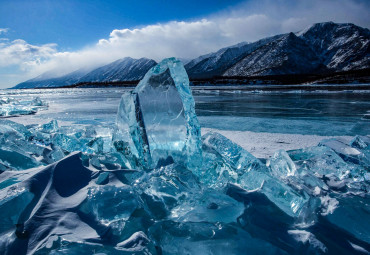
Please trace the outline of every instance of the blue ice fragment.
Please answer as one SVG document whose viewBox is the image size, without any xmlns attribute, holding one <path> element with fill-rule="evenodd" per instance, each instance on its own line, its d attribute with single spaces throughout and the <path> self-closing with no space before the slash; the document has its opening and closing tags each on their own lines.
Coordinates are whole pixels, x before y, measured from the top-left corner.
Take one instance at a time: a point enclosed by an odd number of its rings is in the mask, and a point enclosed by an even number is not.
<svg viewBox="0 0 370 255">
<path fill-rule="evenodd" d="M 238 217 L 244 212 L 244 205 L 219 191 L 213 189 L 209 189 L 202 192 L 195 193 L 192 198 L 184 200 L 171 210 L 170 218 L 175 221 L 180 222 L 222 222 L 227 223 L 236 222 Z"/>
<path fill-rule="evenodd" d="M 86 137 L 95 137 L 97 134 L 96 129 L 92 126 L 88 126 L 84 128 L 83 136 L 84 135 Z"/>
<path fill-rule="evenodd" d="M 57 146 L 61 148 L 67 152 L 71 152 L 80 150 L 81 146 L 78 139 L 71 137 L 62 133 L 56 133 L 52 136 L 51 140 L 53 144 L 53 145 Z"/>
<path fill-rule="evenodd" d="M 10 116 L 34 114 L 36 113 L 38 109 L 47 107 L 47 104 L 43 103 L 40 98 L 36 98 L 32 101 L 28 100 L 22 100 L 20 101 L 16 99 L 10 98 L 2 98 L 0 102 L 0 116 Z"/>
<path fill-rule="evenodd" d="M 141 161 L 144 168 L 150 168 L 156 166 L 159 159 L 165 159 L 170 156 L 177 162 L 182 162 L 186 165 L 191 168 L 199 165 L 201 161 L 201 149 L 200 126 L 195 113 L 195 105 L 189 85 L 189 80 L 183 65 L 180 61 L 174 58 L 165 59 L 150 70 L 131 93 L 123 94 L 117 116 L 117 124 L 123 138 L 127 138 L 129 132 L 132 140 L 129 144 L 132 153 L 136 155 Z"/>
<path fill-rule="evenodd" d="M 348 177 L 352 168 L 352 171 L 354 167 L 349 165 L 331 149 L 325 146 L 316 146 L 307 148 L 289 151 L 290 156 L 299 168 L 299 172 L 307 172 L 315 175 L 319 177 L 330 175 L 334 175 L 341 180 Z"/>
<path fill-rule="evenodd" d="M 181 165 L 177 164 L 171 164 L 164 167 L 155 168 L 149 173 L 143 176 L 138 183 L 143 191 L 150 195 L 156 195 L 165 202 L 168 206 L 172 205 L 172 201 L 178 201 L 179 199 L 183 200 L 191 197 L 195 194 L 200 193 L 201 189 L 200 185 L 195 175 L 188 169 Z"/>
<path fill-rule="evenodd" d="M 365 162 L 366 163 L 364 164 L 369 163 L 369 165 L 364 166 L 370 168 L 370 137 L 366 136 L 357 136 L 350 142 L 350 146 L 357 149 L 362 152 L 361 160 Z"/>
<path fill-rule="evenodd" d="M 41 97 L 36 97 L 31 101 L 31 105 L 36 106 L 43 106 L 47 105 L 39 98 Z"/>
<path fill-rule="evenodd" d="M 350 146 L 354 148 L 370 150 L 370 137 L 366 136 L 357 136 L 350 142 Z"/>
<path fill-rule="evenodd" d="M 0 120 L 0 135 L 3 135 L 9 131 L 13 130 L 13 131 L 17 132 L 22 136 L 25 138 L 28 138 L 32 136 L 31 132 L 23 125 L 9 120 Z"/>
<path fill-rule="evenodd" d="M 48 123 L 42 125 L 42 132 L 48 133 L 52 133 L 60 131 L 59 130 L 58 122 L 55 120 L 53 120 Z"/>
<path fill-rule="evenodd" d="M 352 147 L 345 143 L 336 139 L 325 139 L 325 140 L 320 141 L 319 146 L 325 146 L 332 149 L 340 156 L 346 161 L 349 162 L 367 167 L 370 165 L 370 158 L 360 150 L 356 148 Z"/>
<path fill-rule="evenodd" d="M 262 254 L 266 255 L 271 254 L 287 254 L 281 249 L 268 242 L 255 237 L 237 226 L 220 222 L 216 223 L 204 222 L 185 222 L 159 221 L 149 228 L 149 236 L 161 249 L 161 254 L 249 254 Z"/>
<path fill-rule="evenodd" d="M 237 171 L 241 174 L 254 170 L 258 169 L 258 171 L 266 172 L 266 168 L 265 165 L 251 154 L 238 145 L 232 142 L 228 139 L 220 134 L 215 132 L 209 132 L 202 137 L 203 143 L 205 145 L 212 151 L 213 151 L 220 155 L 226 164 Z"/>
<path fill-rule="evenodd" d="M 269 159 L 267 163 L 271 170 L 272 174 L 278 177 L 279 178 L 283 178 L 283 179 L 289 176 L 294 176 L 296 173 L 296 167 L 294 163 L 287 153 L 287 152 L 283 150 L 278 150 L 280 151 L 275 152 L 273 156 Z"/>
<path fill-rule="evenodd" d="M 135 209 L 139 206 L 139 202 L 137 196 L 131 186 L 125 185 L 108 185 L 97 186 L 93 186 L 88 188 L 88 192 L 86 200 L 80 206 L 80 210 L 86 214 L 93 213 L 96 215 L 97 219 L 101 221 L 106 224 L 118 220 L 127 220 Z"/>
<path fill-rule="evenodd" d="M 265 165 L 259 160 L 239 146 L 220 134 L 213 132 L 209 132 L 202 137 L 204 147 L 207 148 L 208 152 L 213 152 L 220 157 L 227 167 L 220 168 L 221 172 L 212 174 L 213 178 L 221 176 L 222 179 L 226 179 L 228 182 L 240 185 L 244 189 L 248 191 L 258 190 L 263 193 L 282 210 L 289 215 L 294 217 L 299 215 L 301 211 L 306 205 L 309 199 L 306 193 L 301 194 L 293 189 L 289 186 L 275 178 L 273 178 L 269 175 L 269 171 Z M 197 172 L 200 176 L 201 180 L 209 180 L 209 174 L 207 170 L 203 168 L 203 172 Z M 212 187 L 216 187 L 213 185 L 219 181 L 212 181 L 208 184 Z"/>
<path fill-rule="evenodd" d="M 150 211 L 163 216 L 168 214 L 169 219 L 180 222 L 185 221 L 200 222 L 204 221 L 211 222 L 236 222 L 237 217 L 241 215 L 245 206 L 219 191 L 212 189 L 203 189 L 193 172 L 179 164 L 171 164 L 161 167 L 155 169 L 141 178 L 137 185 L 145 194 L 146 200 Z M 150 206 L 154 203 L 159 204 L 164 208 L 163 213 L 158 213 L 158 206 Z"/>
<path fill-rule="evenodd" d="M 14 146 L 10 146 L 2 145 L 0 147 L 0 163 L 6 166 L 15 170 L 23 170 L 43 165 L 30 155 L 19 149 Z"/>
<path fill-rule="evenodd" d="M 30 106 L 14 105 L 3 105 L 0 109 L 0 116 L 7 116 L 20 115 L 24 115 L 35 114 L 37 111 L 31 107 Z"/>
<path fill-rule="evenodd" d="M 60 160 L 65 157 L 65 153 L 63 151 L 60 147 L 56 146 L 53 145 L 51 150 L 44 150 L 42 155 L 45 161 L 50 164 L 51 163 L 53 163 L 59 160 Z"/>
<path fill-rule="evenodd" d="M 103 150 L 104 142 L 102 137 L 97 137 L 93 139 L 87 143 L 87 146 L 91 148 L 95 153 L 103 153 Z"/>
</svg>

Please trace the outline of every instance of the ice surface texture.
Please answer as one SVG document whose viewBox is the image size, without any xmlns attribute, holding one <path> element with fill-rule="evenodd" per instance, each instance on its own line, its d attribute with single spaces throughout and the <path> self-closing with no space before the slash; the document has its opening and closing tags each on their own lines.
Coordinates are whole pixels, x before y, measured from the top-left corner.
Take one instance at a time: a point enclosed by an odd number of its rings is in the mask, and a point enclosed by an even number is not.
<svg viewBox="0 0 370 255">
<path fill-rule="evenodd" d="M 189 167 L 194 167 L 199 165 L 201 160 L 201 150 L 200 127 L 198 120 L 195 113 L 195 105 L 189 85 L 189 80 L 183 65 L 180 61 L 174 58 L 164 59 L 164 60 L 149 70 L 145 76 L 131 93 L 125 94 L 122 97 L 118 112 L 117 122 L 122 134 L 126 132 L 125 138 L 127 138 L 127 126 L 128 126 L 132 142 L 128 141 L 131 146 L 131 150 L 139 159 L 144 168 L 152 168 L 157 165 L 160 160 L 165 160 L 170 156 L 176 161 L 182 161 Z M 135 148 L 131 145 L 134 144 Z"/>
</svg>

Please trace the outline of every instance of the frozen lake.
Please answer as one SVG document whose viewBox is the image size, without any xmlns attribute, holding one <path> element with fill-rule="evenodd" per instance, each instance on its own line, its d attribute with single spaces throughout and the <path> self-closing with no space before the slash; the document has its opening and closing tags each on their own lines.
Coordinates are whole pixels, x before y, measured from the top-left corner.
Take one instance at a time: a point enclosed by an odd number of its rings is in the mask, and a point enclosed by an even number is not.
<svg viewBox="0 0 370 255">
<path fill-rule="evenodd" d="M 202 152 L 191 158 L 200 162 L 193 170 L 182 164 L 187 161 L 174 162 L 172 156 L 164 160 L 160 159 L 155 167 L 145 168 L 145 154 L 136 153 L 125 138 L 114 132 L 116 114 L 120 98 L 125 89 L 105 89 L 1 90 L 1 97 L 14 97 L 18 105 L 39 96 L 50 105 L 34 114 L 7 118 L 29 126 L 25 127 L 6 119 L 1 122 L 0 173 L 0 250 L 8 250 L 10 254 L 41 253 L 118 254 L 126 251 L 127 243 L 135 247 L 147 246 L 149 250 L 178 254 L 177 247 L 184 248 L 187 253 L 242 254 L 247 250 L 254 254 L 368 254 L 370 237 L 369 224 L 369 137 L 356 135 L 369 135 L 369 93 L 361 92 L 324 93 L 312 92 L 267 93 L 242 91 L 194 90 L 196 109 L 202 128 Z M 164 135 L 170 127 L 162 125 Z M 182 131 L 174 132 L 177 138 Z M 48 123 L 42 126 L 32 124 Z M 181 158 L 187 152 L 180 152 Z"/>
<path fill-rule="evenodd" d="M 272 92 L 249 92 L 237 90 L 227 91 L 193 89 L 196 106 L 196 111 L 202 127 L 222 130 L 243 131 L 289 134 L 299 134 L 329 136 L 343 136 L 370 135 L 370 92 L 286 92 L 282 93 Z M 10 118 L 14 121 L 25 124 L 44 123 L 54 118 L 61 123 L 88 125 L 112 126 L 115 122 L 116 113 L 120 98 L 123 92 L 129 89 L 121 88 L 91 89 L 13 90 L 0 90 L 1 96 L 20 98 L 33 97 L 38 96 L 49 103 L 49 109 L 33 115 Z"/>
</svg>

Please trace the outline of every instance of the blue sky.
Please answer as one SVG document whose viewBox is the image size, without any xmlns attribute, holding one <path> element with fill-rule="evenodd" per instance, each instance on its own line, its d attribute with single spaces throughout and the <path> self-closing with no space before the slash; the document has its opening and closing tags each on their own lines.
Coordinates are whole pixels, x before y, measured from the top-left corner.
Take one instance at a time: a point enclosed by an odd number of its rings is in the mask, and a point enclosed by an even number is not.
<svg viewBox="0 0 370 255">
<path fill-rule="evenodd" d="M 349 22 L 365 27 L 370 28 L 370 1 L 366 0 L 216 0 L 209 1 L 193 0 L 182 1 L 172 0 L 123 0 L 119 1 L 67 0 L 0 0 L 0 88 L 12 87 L 18 83 L 45 73 L 43 77 L 56 77 L 81 68 L 93 68 L 127 56 L 136 58 L 145 57 L 152 58 L 158 61 L 165 57 L 173 56 L 190 59 L 243 41 L 253 41 L 272 35 L 301 30 L 317 22 L 333 21 L 342 23 Z"/>
<path fill-rule="evenodd" d="M 117 28 L 129 28 L 167 22 L 173 20 L 186 20 L 197 19 L 231 8 L 244 1 L 240 0 L 207 0 L 203 1 L 197 0 L 142 0 L 138 1 L 132 0 L 111 1 L 93 0 L 18 0 L 0 0 L 0 23 L 1 27 L 9 28 L 8 35 L 8 39 L 16 39 L 21 38 L 31 44 L 36 44 L 57 43 L 60 50 L 74 50 L 95 42 L 97 39 L 106 37 L 113 30 Z"/>
</svg>

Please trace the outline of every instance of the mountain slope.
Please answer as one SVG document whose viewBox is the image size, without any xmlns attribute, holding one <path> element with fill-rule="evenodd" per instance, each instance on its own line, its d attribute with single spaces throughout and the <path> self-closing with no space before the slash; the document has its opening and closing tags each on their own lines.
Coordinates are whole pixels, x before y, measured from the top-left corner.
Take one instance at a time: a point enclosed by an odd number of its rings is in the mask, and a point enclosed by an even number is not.
<svg viewBox="0 0 370 255">
<path fill-rule="evenodd" d="M 42 79 L 40 76 L 37 77 L 18 84 L 14 87 L 12 88 L 17 89 L 26 88 L 47 87 L 55 87 L 71 85 L 77 83 L 80 79 L 82 77 L 87 74 L 90 70 L 82 69 L 78 70 L 63 76 L 55 78 Z"/>
<path fill-rule="evenodd" d="M 330 72 L 336 72 L 361 69 L 370 68 L 370 31 L 352 24 L 336 24 L 332 22 L 325 23 L 318 23 L 305 30 L 295 34 L 291 33 L 287 36 L 278 39 L 255 50 L 223 73 L 224 76 L 247 76 L 264 75 L 287 74 L 300 74 Z"/>
<path fill-rule="evenodd" d="M 154 60 L 145 58 L 138 59 L 134 59 L 127 57 L 104 66 L 96 69 L 87 74 L 80 79 L 81 82 L 89 81 L 93 82 L 116 81 L 125 80 L 123 81 L 139 80 L 143 78 L 146 73 L 149 69 L 157 64 Z"/>
<path fill-rule="evenodd" d="M 185 66 L 190 78 L 194 79 L 203 78 L 211 78 L 215 76 L 251 76 L 297 74 L 315 74 L 348 71 L 370 68 L 370 30 L 349 23 L 341 24 L 329 22 L 315 24 L 300 32 L 273 36 L 251 43 L 242 43 L 221 49 L 216 52 L 203 55 L 188 62 Z M 90 71 L 82 69 L 58 78 L 47 78 L 52 74 L 48 73 L 19 84 L 14 88 L 55 87 L 70 85 L 81 82 L 96 82 L 140 80 L 150 68 L 157 63 L 153 60 L 145 58 L 134 59 L 128 57 Z"/>
<path fill-rule="evenodd" d="M 267 75 L 282 74 L 298 74 L 345 71 L 370 68 L 370 30 L 351 24 L 338 24 L 329 22 L 315 24 L 301 32 L 294 34 L 292 33 L 266 38 L 253 43 L 241 43 L 230 47 L 224 48 L 216 52 L 201 56 L 192 60 L 185 66 L 191 78 L 209 78 L 222 75 L 229 76 Z"/>
<path fill-rule="evenodd" d="M 328 69 L 332 69 L 336 71 L 345 71 L 355 69 L 361 69 L 370 67 L 370 30 L 368 29 L 362 28 L 350 23 L 344 24 L 338 24 L 331 22 L 324 23 L 318 23 L 303 31 L 297 34 L 303 39 L 306 40 L 319 55 L 323 63 Z"/>
<path fill-rule="evenodd" d="M 204 78 L 211 77 L 215 75 L 220 75 L 226 70 L 233 65 L 243 58 L 245 55 L 249 54 L 258 48 L 270 42 L 282 37 L 282 35 L 278 35 L 271 37 L 265 38 L 253 43 L 242 43 L 221 49 L 217 52 L 204 55 L 192 60 L 187 64 L 185 66 L 189 76 L 193 78 Z"/>
<path fill-rule="evenodd" d="M 157 63 L 153 60 L 144 58 L 138 59 L 124 58 L 99 68 L 92 70 L 81 69 L 68 74 L 57 78 L 43 79 L 39 77 L 35 78 L 19 84 L 14 87 L 16 89 L 25 88 L 48 87 L 57 87 L 66 86 L 74 84 L 81 82 L 100 82 L 109 81 L 126 80 L 124 81 L 138 80 L 142 79 L 146 72 Z"/>
<path fill-rule="evenodd" d="M 277 75 L 284 74 L 307 73 L 312 73 L 320 70 L 321 65 L 320 60 L 316 55 L 316 54 L 306 42 L 292 33 L 290 33 L 261 47 L 249 54 L 233 66 L 223 73 L 226 76 L 240 76 L 263 75 Z"/>
</svg>

